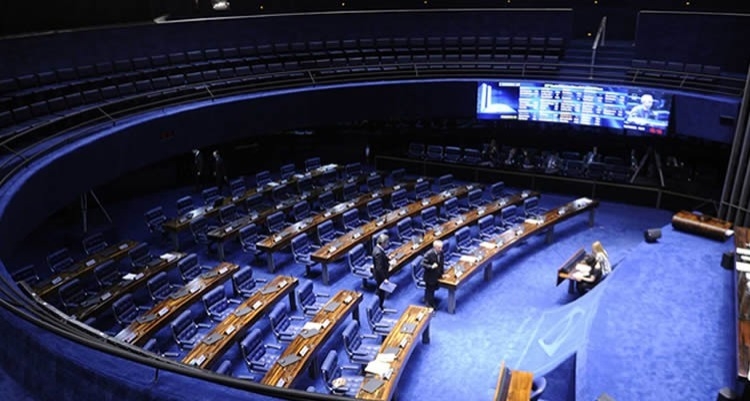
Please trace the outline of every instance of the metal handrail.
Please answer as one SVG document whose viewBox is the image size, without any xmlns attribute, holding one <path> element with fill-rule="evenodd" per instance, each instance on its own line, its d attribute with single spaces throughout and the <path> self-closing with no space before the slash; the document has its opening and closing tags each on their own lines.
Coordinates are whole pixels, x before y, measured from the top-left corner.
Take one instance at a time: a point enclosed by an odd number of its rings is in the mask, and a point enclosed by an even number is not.
<svg viewBox="0 0 750 401">
<path fill-rule="evenodd" d="M 596 61 L 597 50 L 601 42 L 602 47 L 605 45 L 606 25 L 607 20 L 607 16 L 603 16 L 600 22 L 592 47 L 591 64 L 590 75 L 589 79 L 593 78 L 593 74 Z"/>
</svg>

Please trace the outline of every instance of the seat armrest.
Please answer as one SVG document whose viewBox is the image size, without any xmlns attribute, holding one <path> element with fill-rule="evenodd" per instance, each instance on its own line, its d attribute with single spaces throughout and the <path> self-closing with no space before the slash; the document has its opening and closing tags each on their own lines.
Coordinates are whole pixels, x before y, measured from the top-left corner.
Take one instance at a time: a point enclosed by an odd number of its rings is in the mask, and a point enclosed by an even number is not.
<svg viewBox="0 0 750 401">
<path fill-rule="evenodd" d="M 315 293 L 315 296 L 318 297 L 325 298 L 329 298 L 330 295 L 327 293 Z"/>
<path fill-rule="evenodd" d="M 233 304 L 237 305 L 241 304 L 242 301 L 232 298 L 227 298 L 228 302 Z"/>
<path fill-rule="evenodd" d="M 255 278 L 254 280 L 257 282 L 264 282 L 264 283 L 268 281 L 267 279 L 263 278 Z"/>
<path fill-rule="evenodd" d="M 196 323 L 197 326 L 201 328 L 209 328 L 213 327 L 212 325 L 205 323 Z"/>
<path fill-rule="evenodd" d="M 160 356 L 165 357 L 173 358 L 177 358 L 180 354 L 176 352 L 164 352 L 160 354 Z"/>
<path fill-rule="evenodd" d="M 342 365 L 341 368 L 343 370 L 349 370 L 358 372 L 361 371 L 361 367 L 360 366 L 350 365 Z"/>
<path fill-rule="evenodd" d="M 254 376 L 246 375 L 239 375 L 235 377 L 243 380 L 256 381 L 256 379 Z"/>
<path fill-rule="evenodd" d="M 394 314 L 397 313 L 397 310 L 389 308 L 384 308 L 383 311 L 383 313 L 390 313 Z"/>
<path fill-rule="evenodd" d="M 378 339 L 378 336 L 377 336 L 373 334 L 361 334 L 362 339 L 363 338 Z"/>
<path fill-rule="evenodd" d="M 305 318 L 301 316 L 297 316 L 291 315 L 293 316 L 289 316 L 289 319 L 294 320 L 305 320 Z"/>
<path fill-rule="evenodd" d="M 277 344 L 264 344 L 265 348 L 272 348 L 277 350 L 281 350 L 281 346 Z"/>
<path fill-rule="evenodd" d="M 203 265 L 201 265 L 199 266 L 200 270 L 205 271 L 209 271 L 213 268 L 212 267 Z"/>
</svg>

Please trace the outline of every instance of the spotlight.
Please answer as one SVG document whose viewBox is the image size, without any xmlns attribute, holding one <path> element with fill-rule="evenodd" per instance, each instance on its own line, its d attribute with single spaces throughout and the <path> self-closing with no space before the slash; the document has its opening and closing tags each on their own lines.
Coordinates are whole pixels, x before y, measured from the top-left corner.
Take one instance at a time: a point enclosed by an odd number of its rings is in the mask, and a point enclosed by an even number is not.
<svg viewBox="0 0 750 401">
<path fill-rule="evenodd" d="M 230 2 L 227 0 L 212 0 L 212 9 L 216 11 L 228 11 L 230 8 Z"/>
</svg>

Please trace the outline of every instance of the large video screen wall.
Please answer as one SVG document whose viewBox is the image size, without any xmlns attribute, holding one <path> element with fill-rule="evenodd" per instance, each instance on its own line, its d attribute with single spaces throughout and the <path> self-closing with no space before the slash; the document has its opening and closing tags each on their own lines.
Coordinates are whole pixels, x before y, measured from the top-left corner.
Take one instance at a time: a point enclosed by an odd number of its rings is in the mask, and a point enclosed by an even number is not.
<svg viewBox="0 0 750 401">
<path fill-rule="evenodd" d="M 477 99 L 477 117 L 481 119 L 507 119 L 575 124 L 610 128 L 654 135 L 665 135 L 668 128 L 672 95 L 662 91 L 645 88 L 635 88 L 563 83 L 486 81 L 479 83 Z"/>
</svg>

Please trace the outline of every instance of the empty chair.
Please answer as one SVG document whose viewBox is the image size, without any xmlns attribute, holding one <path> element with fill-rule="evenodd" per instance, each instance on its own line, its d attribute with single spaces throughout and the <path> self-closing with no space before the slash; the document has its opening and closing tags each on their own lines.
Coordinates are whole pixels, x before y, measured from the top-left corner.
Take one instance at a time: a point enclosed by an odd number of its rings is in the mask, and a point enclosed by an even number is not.
<svg viewBox="0 0 750 401">
<path fill-rule="evenodd" d="M 455 187 L 454 180 L 454 178 L 452 174 L 446 174 L 437 178 L 436 182 L 437 190 L 440 191 L 444 191 L 452 188 Z"/>
<path fill-rule="evenodd" d="M 568 160 L 565 164 L 565 175 L 572 177 L 583 177 L 584 173 L 585 173 L 586 167 L 583 161 L 579 160 Z"/>
<path fill-rule="evenodd" d="M 256 187 L 260 188 L 268 184 L 272 181 L 271 179 L 271 175 L 270 171 L 265 170 L 255 174 L 256 182 Z"/>
<path fill-rule="evenodd" d="M 510 205 L 501 209 L 500 216 L 500 220 L 502 225 L 506 228 L 508 228 L 519 222 L 521 218 L 518 214 L 517 207 L 514 205 Z"/>
<path fill-rule="evenodd" d="M 483 217 L 478 220 L 478 233 L 480 238 L 487 240 L 491 239 L 495 235 L 499 233 L 499 229 L 495 224 L 495 217 L 491 215 L 488 215 Z"/>
<path fill-rule="evenodd" d="M 219 219 L 222 224 L 227 224 L 232 222 L 240 217 L 237 207 L 233 204 L 229 204 L 220 208 L 219 213 Z"/>
<path fill-rule="evenodd" d="M 291 323 L 294 321 L 305 320 L 302 317 L 289 315 L 287 304 L 282 302 L 277 304 L 268 315 L 271 324 L 272 332 L 279 342 L 291 342 L 301 330 L 303 326 Z"/>
<path fill-rule="evenodd" d="M 444 149 L 444 161 L 451 163 L 455 163 L 460 162 L 462 153 L 461 148 L 454 146 L 446 146 Z"/>
<path fill-rule="evenodd" d="M 271 200 L 276 203 L 279 203 L 288 199 L 291 195 L 289 187 L 286 185 L 280 185 L 275 187 L 271 191 Z"/>
<path fill-rule="evenodd" d="M 304 178 L 300 178 L 297 182 L 297 192 L 300 194 L 308 194 L 313 191 L 314 188 L 313 181 L 310 177 L 302 177 Z"/>
<path fill-rule="evenodd" d="M 350 361 L 355 363 L 366 364 L 375 359 L 380 350 L 380 343 L 371 340 L 378 340 L 378 336 L 371 334 L 364 334 L 360 332 L 360 326 L 358 320 L 351 320 L 346 325 L 342 333 L 342 337 L 345 349 Z"/>
<path fill-rule="evenodd" d="M 425 145 L 421 143 L 410 143 L 408 149 L 408 155 L 410 158 L 421 159 L 425 157 Z"/>
<path fill-rule="evenodd" d="M 334 195 L 332 191 L 325 191 L 318 196 L 317 202 L 318 206 L 318 210 L 324 211 L 333 207 L 336 205 L 336 201 Z"/>
<path fill-rule="evenodd" d="M 321 161 L 320 157 L 311 157 L 313 158 L 309 158 L 304 161 L 305 171 L 309 172 L 310 171 L 317 169 L 321 167 Z"/>
<path fill-rule="evenodd" d="M 350 231 L 355 229 L 359 227 L 362 223 L 359 217 L 358 211 L 355 209 L 351 209 L 347 211 L 342 215 L 342 220 L 343 226 L 346 231 Z"/>
<path fill-rule="evenodd" d="M 443 159 L 443 147 L 439 145 L 428 145 L 426 150 L 426 154 L 425 156 L 428 160 L 432 160 L 439 161 Z"/>
<path fill-rule="evenodd" d="M 279 354 L 266 352 L 270 348 L 278 350 L 282 348 L 276 344 L 264 344 L 262 335 L 260 329 L 256 328 L 252 328 L 242 340 L 240 343 L 240 349 L 244 360 L 249 370 L 253 372 L 266 373 L 278 358 Z"/>
<path fill-rule="evenodd" d="M 208 236 L 208 232 L 217 228 L 215 225 L 210 225 L 208 221 L 205 217 L 200 217 L 195 219 L 190 222 L 190 230 L 195 242 L 198 244 L 203 244 L 207 245 L 210 244 L 210 240 Z"/>
<path fill-rule="evenodd" d="M 396 228 L 396 235 L 395 242 L 393 239 L 392 241 L 399 246 L 411 240 L 415 232 L 413 224 L 411 217 L 406 217 L 397 222 Z"/>
<path fill-rule="evenodd" d="M 366 306 L 366 314 L 368 323 L 372 332 L 372 333 L 384 336 L 389 334 L 397 319 L 388 317 L 385 315 L 395 314 L 396 310 L 385 308 L 381 308 L 379 305 L 379 301 L 377 297 L 371 297 Z"/>
<path fill-rule="evenodd" d="M 254 278 L 252 267 L 248 265 L 243 267 L 232 275 L 232 284 L 233 290 L 236 296 L 246 298 L 252 295 L 256 292 L 258 283 L 265 282 L 268 280 L 260 278 Z"/>
<path fill-rule="evenodd" d="M 286 217 L 282 211 L 278 211 L 273 213 L 266 218 L 266 223 L 268 232 L 272 234 L 282 231 L 286 226 Z"/>
<path fill-rule="evenodd" d="M 207 316 L 211 319 L 218 322 L 222 321 L 233 309 L 234 302 L 227 298 L 223 285 L 214 288 L 202 296 L 202 302 Z"/>
<path fill-rule="evenodd" d="M 131 266 L 135 269 L 142 269 L 146 267 L 159 262 L 161 260 L 157 257 L 153 256 L 150 252 L 149 247 L 147 243 L 140 243 L 129 251 L 128 254 L 131 262 Z"/>
<path fill-rule="evenodd" d="M 286 164 L 281 166 L 280 171 L 280 177 L 282 180 L 286 180 L 293 176 L 295 173 L 295 165 L 293 164 Z"/>
<path fill-rule="evenodd" d="M 185 196 L 177 200 L 176 204 L 177 210 L 178 215 L 182 216 L 196 208 L 195 207 L 193 199 L 189 196 Z"/>
<path fill-rule="evenodd" d="M 418 255 L 411 264 L 411 268 L 412 278 L 416 287 L 419 289 L 425 289 L 426 285 L 424 278 L 424 266 L 422 265 L 423 257 L 422 255 Z"/>
<path fill-rule="evenodd" d="M 465 148 L 463 152 L 463 163 L 471 165 L 476 165 L 482 162 L 481 152 L 477 149 L 469 148 Z"/>
<path fill-rule="evenodd" d="M 46 258 L 49 269 L 54 273 L 58 273 L 68 269 L 73 266 L 74 262 L 73 258 L 71 257 L 67 248 L 62 248 L 58 250 L 49 254 Z"/>
<path fill-rule="evenodd" d="M 373 277 L 372 269 L 373 265 L 371 258 L 367 254 L 364 245 L 360 243 L 354 246 L 347 254 L 347 263 L 352 274 L 362 279 L 363 286 L 365 286 L 368 280 Z"/>
<path fill-rule="evenodd" d="M 526 198 L 523 203 L 524 207 L 524 212 L 526 216 L 537 216 L 543 213 L 539 206 L 539 198 L 536 196 L 531 196 L 533 197 Z"/>
<path fill-rule="evenodd" d="M 421 220 L 421 231 L 424 232 L 437 226 L 438 224 L 438 219 L 437 208 L 433 205 L 422 210 L 420 214 Z"/>
<path fill-rule="evenodd" d="M 478 188 L 474 188 L 468 192 L 466 199 L 466 206 L 464 209 L 464 211 L 476 208 L 482 205 L 482 190 Z"/>
<path fill-rule="evenodd" d="M 505 185 L 504 182 L 500 181 L 491 185 L 489 190 L 491 199 L 493 200 L 497 200 L 501 198 L 504 194 L 505 189 Z"/>
<path fill-rule="evenodd" d="M 251 223 L 241 228 L 239 232 L 239 241 L 243 252 L 253 254 L 254 257 L 256 257 L 261 253 L 256 244 L 264 239 L 260 236 L 258 227 L 253 223 Z"/>
<path fill-rule="evenodd" d="M 202 338 L 205 335 L 198 330 L 205 325 L 196 324 L 191 315 L 191 311 L 187 309 L 180 314 L 175 320 L 170 323 L 170 326 L 173 338 L 180 350 L 192 349 Z"/>
<path fill-rule="evenodd" d="M 362 167 L 360 163 L 358 162 L 353 162 L 355 163 L 350 163 L 345 166 L 345 178 L 353 178 L 358 176 L 362 174 Z"/>
<path fill-rule="evenodd" d="M 79 279 L 75 278 L 60 286 L 58 293 L 61 305 L 68 313 L 79 307 L 88 295 Z"/>
<path fill-rule="evenodd" d="M 377 198 L 368 202 L 366 206 L 366 211 L 367 217 L 371 220 L 377 219 L 379 217 L 384 214 L 383 202 L 381 198 Z"/>
<path fill-rule="evenodd" d="M 146 309 L 135 304 L 132 294 L 126 294 L 113 302 L 112 309 L 115 320 L 122 326 L 126 326 L 133 322 L 133 321 Z"/>
<path fill-rule="evenodd" d="M 392 192 L 390 199 L 391 206 L 394 210 L 405 206 L 409 203 L 408 201 L 406 189 L 402 188 Z"/>
<path fill-rule="evenodd" d="M 454 236 L 457 250 L 462 253 L 470 253 L 473 247 L 471 232 L 470 228 L 468 226 L 464 226 L 456 231 Z"/>
<path fill-rule="evenodd" d="M 105 288 L 110 286 L 119 281 L 121 277 L 116 265 L 114 261 L 110 260 L 105 262 L 98 265 L 94 268 L 94 276 L 97 283 L 100 288 Z"/>
<path fill-rule="evenodd" d="M 378 174 L 374 174 L 376 175 L 371 175 L 367 177 L 366 182 L 366 191 L 369 192 L 374 192 L 379 190 L 383 188 L 383 180 L 381 176 Z"/>
<path fill-rule="evenodd" d="M 356 366 L 339 365 L 338 353 L 335 349 L 331 349 L 321 363 L 320 370 L 322 378 L 328 389 L 332 394 L 351 397 L 356 397 L 364 379 L 360 373 L 362 367 Z M 338 378 L 343 378 L 346 385 L 339 385 Z"/>
<path fill-rule="evenodd" d="M 428 181 L 424 180 L 422 181 L 416 182 L 414 191 L 415 193 L 415 199 L 423 199 L 428 198 L 431 194 L 430 186 Z"/>
<path fill-rule="evenodd" d="M 338 237 L 343 234 L 335 229 L 333 222 L 331 220 L 327 220 L 316 226 L 318 238 L 318 242 L 321 246 L 334 240 Z"/>
<path fill-rule="evenodd" d="M 246 198 L 244 203 L 246 211 L 251 214 L 254 212 L 257 212 L 267 206 L 262 194 L 263 193 L 254 193 Z"/>
<path fill-rule="evenodd" d="M 238 198 L 244 194 L 247 190 L 244 179 L 240 177 L 232 180 L 229 183 L 230 193 L 233 198 Z"/>
<path fill-rule="evenodd" d="M 148 292 L 150 297 L 155 303 L 163 300 L 173 292 L 176 288 L 173 284 L 169 282 L 167 272 L 161 272 L 150 278 L 147 282 L 147 286 Z"/>
<path fill-rule="evenodd" d="M 221 195 L 218 187 L 214 186 L 205 189 L 201 192 L 203 200 L 205 205 L 210 206 L 214 205 L 221 197 Z"/>
<path fill-rule="evenodd" d="M 38 283 L 40 279 L 37 273 L 33 264 L 31 264 L 18 269 L 12 273 L 12 277 L 14 281 L 18 283 L 23 282 L 31 286 L 32 286 Z"/>
<path fill-rule="evenodd" d="M 318 301 L 321 299 L 326 299 L 330 296 L 328 294 L 315 292 L 313 290 L 313 285 L 312 281 L 307 281 L 306 283 L 300 286 L 297 290 L 298 305 L 301 307 L 304 314 L 309 316 L 313 316 L 325 305 L 325 301 Z"/>
<path fill-rule="evenodd" d="M 149 232 L 153 233 L 155 232 L 164 233 L 163 224 L 167 219 L 161 206 L 157 206 L 145 212 L 144 216 L 146 225 Z"/>
<path fill-rule="evenodd" d="M 292 216 L 295 221 L 301 221 L 309 217 L 311 213 L 311 209 L 309 203 L 306 201 L 301 201 L 293 205 L 291 212 Z"/>
<path fill-rule="evenodd" d="M 292 239 L 291 244 L 291 248 L 294 261 L 305 266 L 306 275 L 310 275 L 312 266 L 317 263 L 311 259 L 311 254 L 317 249 L 310 240 L 307 234 L 303 232 Z"/>
<path fill-rule="evenodd" d="M 180 276 L 184 283 L 187 283 L 197 277 L 201 274 L 203 270 L 209 270 L 205 267 L 200 265 L 196 254 L 189 254 L 178 262 L 178 268 Z"/>
<path fill-rule="evenodd" d="M 392 184 L 396 184 L 402 181 L 403 180 L 406 173 L 406 170 L 403 168 L 400 168 L 393 170 L 390 175 Z"/>
<path fill-rule="evenodd" d="M 359 194 L 359 190 L 357 184 L 353 182 L 350 182 L 345 184 L 342 190 L 342 197 L 344 201 L 351 199 L 355 197 Z"/>
<path fill-rule="evenodd" d="M 451 197 L 444 202 L 441 208 L 441 220 L 446 221 L 451 219 L 459 214 L 459 210 L 458 199 L 454 197 Z"/>
<path fill-rule="evenodd" d="M 83 248 L 86 254 L 89 255 L 103 250 L 108 247 L 108 243 L 104 239 L 102 233 L 94 233 L 84 238 L 82 241 Z"/>
</svg>

